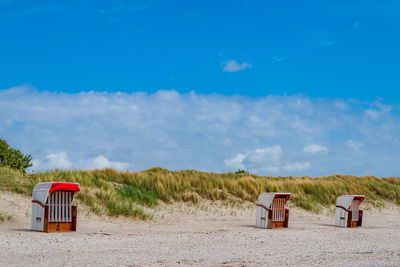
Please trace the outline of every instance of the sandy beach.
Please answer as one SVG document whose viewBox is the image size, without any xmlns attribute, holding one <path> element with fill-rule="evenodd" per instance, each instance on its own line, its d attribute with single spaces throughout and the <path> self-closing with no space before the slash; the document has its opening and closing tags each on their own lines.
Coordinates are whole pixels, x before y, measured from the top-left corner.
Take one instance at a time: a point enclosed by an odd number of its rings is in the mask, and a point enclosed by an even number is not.
<svg viewBox="0 0 400 267">
<path fill-rule="evenodd" d="M 30 199 L 19 195 L 0 192 L 0 207 L 14 216 L 11 220 L 0 223 L 0 266 L 25 266 L 29 265 L 42 266 L 66 265 L 107 266 L 174 266 L 178 265 L 215 266 L 246 266 L 275 265 L 308 266 L 312 265 L 335 266 L 400 266 L 400 208 L 390 205 L 381 211 L 374 209 L 365 210 L 363 227 L 355 229 L 338 228 L 333 226 L 334 214 L 317 215 L 295 208 L 291 208 L 289 228 L 269 230 L 255 228 L 255 209 L 241 209 L 234 215 L 224 213 L 222 206 L 206 211 L 188 207 L 172 210 L 148 222 L 118 218 L 101 218 L 88 214 L 82 207 L 78 216 L 78 231 L 73 233 L 43 233 L 30 231 Z"/>
</svg>

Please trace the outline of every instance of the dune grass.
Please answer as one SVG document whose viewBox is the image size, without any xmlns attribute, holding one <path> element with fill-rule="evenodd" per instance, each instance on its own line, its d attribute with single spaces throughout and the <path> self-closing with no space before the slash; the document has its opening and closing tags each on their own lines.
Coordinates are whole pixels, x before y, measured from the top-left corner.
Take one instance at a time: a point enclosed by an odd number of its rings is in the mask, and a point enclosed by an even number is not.
<svg viewBox="0 0 400 267">
<path fill-rule="evenodd" d="M 11 220 L 13 217 L 13 216 L 6 212 L 0 211 L 0 222 L 7 221 L 7 220 Z"/>
<path fill-rule="evenodd" d="M 34 185 L 40 182 L 53 181 L 78 182 L 81 187 L 81 192 L 76 197 L 89 207 L 92 212 L 100 215 L 137 217 L 145 220 L 151 216 L 143 208 L 154 208 L 162 201 L 168 203 L 182 201 L 196 203 L 202 198 L 213 200 L 226 200 L 230 195 L 245 201 L 255 202 L 259 194 L 263 192 L 292 192 L 291 205 L 302 208 L 309 211 L 318 212 L 324 207 L 328 208 L 334 206 L 337 196 L 344 194 L 365 194 L 367 201 L 374 206 L 380 206 L 386 201 L 400 205 L 400 178 L 391 177 L 387 178 L 378 178 L 370 176 L 358 177 L 343 175 L 335 175 L 317 178 L 305 177 L 280 177 L 258 176 L 244 172 L 219 174 L 202 172 L 193 170 L 171 171 L 160 168 L 154 168 L 138 172 L 123 172 L 111 169 L 93 170 L 57 170 L 42 172 L 34 174 L 26 174 L 4 167 L 0 167 L 0 189 L 24 194 L 31 196 Z"/>
</svg>

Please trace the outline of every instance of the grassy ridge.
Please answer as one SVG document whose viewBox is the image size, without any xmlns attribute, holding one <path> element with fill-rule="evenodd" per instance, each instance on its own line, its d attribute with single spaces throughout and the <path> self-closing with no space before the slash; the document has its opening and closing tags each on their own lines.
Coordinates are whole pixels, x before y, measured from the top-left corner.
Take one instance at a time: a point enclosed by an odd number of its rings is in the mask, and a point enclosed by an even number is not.
<svg viewBox="0 0 400 267">
<path fill-rule="evenodd" d="M 317 212 L 323 207 L 329 207 L 334 204 L 338 195 L 347 194 L 366 194 L 368 202 L 375 206 L 380 205 L 384 200 L 400 205 L 400 178 L 357 177 L 344 175 L 335 175 L 317 178 L 305 177 L 296 178 L 292 177 L 276 177 L 258 176 L 246 173 L 227 173 L 221 174 L 201 172 L 192 170 L 170 171 L 160 168 L 154 168 L 138 172 L 122 172 L 110 169 L 96 170 L 56 170 L 32 174 L 26 174 L 4 167 L 0 167 L 0 189 L 31 195 L 34 185 L 40 182 L 55 181 L 78 182 L 82 190 L 76 197 L 86 204 L 96 214 L 106 214 L 112 216 L 124 215 L 145 219 L 149 216 L 141 207 L 156 207 L 161 200 L 167 203 L 175 201 L 189 201 L 197 204 L 200 197 L 212 200 L 226 200 L 230 195 L 248 201 L 256 201 L 259 194 L 263 192 L 289 192 L 293 194 L 291 201 L 292 205 L 311 211 Z"/>
</svg>

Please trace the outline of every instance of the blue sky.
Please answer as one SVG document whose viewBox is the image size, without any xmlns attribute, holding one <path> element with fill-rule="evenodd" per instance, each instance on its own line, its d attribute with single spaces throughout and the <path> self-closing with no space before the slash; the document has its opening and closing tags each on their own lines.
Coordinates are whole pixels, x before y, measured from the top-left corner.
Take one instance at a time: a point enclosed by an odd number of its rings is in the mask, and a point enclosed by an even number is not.
<svg viewBox="0 0 400 267">
<path fill-rule="evenodd" d="M 0 88 L 7 88 L 24 83 L 32 84 L 40 90 L 76 93 L 83 91 L 119 91 L 130 92 L 141 91 L 154 92 L 160 89 L 173 88 L 179 92 L 219 93 L 229 95 L 237 94 L 252 96 L 305 94 L 314 97 L 335 97 L 373 100 L 377 97 L 398 102 L 400 98 L 399 51 L 400 2 L 396 1 L 200 1 L 114 1 L 33 1 L 1 0 L 0 5 L 0 69 L 1 73 Z M 223 72 L 221 66 L 230 60 L 250 63 L 252 67 L 235 73 Z"/>
<path fill-rule="evenodd" d="M 284 175 L 325 175 L 335 173 L 385 176 L 400 175 L 397 163 L 400 158 L 399 124 L 400 80 L 400 34 L 400 1 L 197 1 L 41 1 L 0 0 L 0 115 L 0 137 L 34 156 L 36 170 L 51 168 L 82 168 L 109 167 L 135 170 L 156 166 L 177 169 L 191 168 L 212 171 L 226 171 L 244 168 L 259 174 Z"/>
</svg>

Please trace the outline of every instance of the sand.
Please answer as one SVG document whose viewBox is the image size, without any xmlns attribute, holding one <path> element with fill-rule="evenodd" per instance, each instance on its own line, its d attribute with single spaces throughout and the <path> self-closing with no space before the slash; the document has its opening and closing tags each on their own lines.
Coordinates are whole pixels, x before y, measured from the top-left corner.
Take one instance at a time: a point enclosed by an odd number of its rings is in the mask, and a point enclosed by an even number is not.
<svg viewBox="0 0 400 267">
<path fill-rule="evenodd" d="M 180 206 L 166 213 L 162 218 L 157 215 L 153 221 L 145 222 L 118 218 L 113 219 L 90 216 L 81 208 L 78 214 L 78 231 L 73 233 L 43 233 L 30 231 L 30 199 L 16 194 L 0 192 L 0 210 L 7 210 L 14 218 L 10 221 L 0 222 L 0 266 L 38 265 L 43 266 L 57 265 L 116 266 L 174 266 L 178 265 L 215 266 L 252 266 L 285 265 L 308 266 L 313 265 L 336 266 L 400 266 L 400 208 L 393 206 L 381 210 L 365 210 L 363 227 L 355 229 L 333 227 L 334 214 L 317 215 L 295 208 L 291 208 L 289 228 L 268 230 L 255 228 L 255 208 L 239 209 L 236 216 L 231 215 L 232 211 L 224 212 L 222 206 L 207 212 L 189 206 L 184 209 Z"/>
</svg>

